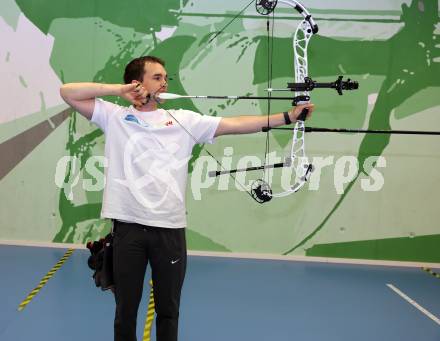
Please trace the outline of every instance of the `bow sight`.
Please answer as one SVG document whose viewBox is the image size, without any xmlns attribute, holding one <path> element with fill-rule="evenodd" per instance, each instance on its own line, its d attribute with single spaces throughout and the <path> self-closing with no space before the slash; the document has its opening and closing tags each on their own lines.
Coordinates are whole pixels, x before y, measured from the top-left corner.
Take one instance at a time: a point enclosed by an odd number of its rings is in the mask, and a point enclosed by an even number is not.
<svg viewBox="0 0 440 341">
<path fill-rule="evenodd" d="M 320 83 L 315 81 L 309 77 L 304 77 L 304 82 L 300 83 L 288 83 L 286 89 L 277 89 L 269 88 L 265 91 L 272 92 L 290 91 L 299 92 L 308 92 L 318 88 L 324 88 L 335 89 L 339 95 L 343 95 L 343 91 L 354 90 L 359 89 L 359 83 L 349 78 L 344 81 L 343 76 L 339 76 L 337 80 L 333 82 L 327 83 Z M 295 97 L 292 104 L 296 106 L 299 102 L 306 102 L 310 100 L 309 96 L 300 95 Z"/>
<path fill-rule="evenodd" d="M 327 83 L 319 83 L 313 80 L 309 77 L 304 77 L 304 83 L 288 83 L 287 88 L 291 91 L 311 91 L 317 88 L 328 88 L 335 89 L 339 95 L 343 95 L 343 90 L 355 90 L 359 88 L 359 83 L 350 79 L 343 81 L 343 76 L 339 76 L 335 82 Z"/>
</svg>

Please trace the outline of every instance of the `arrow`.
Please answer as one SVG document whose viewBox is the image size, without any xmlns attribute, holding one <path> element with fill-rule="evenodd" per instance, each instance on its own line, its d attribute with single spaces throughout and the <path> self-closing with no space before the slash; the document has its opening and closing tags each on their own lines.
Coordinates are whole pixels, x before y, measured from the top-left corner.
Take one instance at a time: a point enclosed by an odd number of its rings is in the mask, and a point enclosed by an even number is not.
<svg viewBox="0 0 440 341">
<path fill-rule="evenodd" d="M 163 100 L 184 99 L 184 98 L 203 99 L 228 99 L 239 100 L 246 99 L 244 100 L 264 99 L 285 100 L 289 100 L 291 101 L 295 99 L 291 97 L 278 97 L 256 96 L 214 96 L 192 95 L 180 95 L 172 93 L 160 93 L 155 96 L 156 97 Z"/>
</svg>

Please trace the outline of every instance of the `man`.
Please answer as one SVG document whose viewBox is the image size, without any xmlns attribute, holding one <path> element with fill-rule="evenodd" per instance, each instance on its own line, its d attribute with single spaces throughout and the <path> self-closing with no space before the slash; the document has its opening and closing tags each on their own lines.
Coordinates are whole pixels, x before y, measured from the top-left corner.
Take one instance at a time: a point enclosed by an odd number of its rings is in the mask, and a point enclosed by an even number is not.
<svg viewBox="0 0 440 341">
<path fill-rule="evenodd" d="M 186 251 L 185 229 L 186 225 L 185 192 L 187 177 L 187 167 L 194 145 L 198 143 L 213 143 L 215 137 L 228 134 L 241 134 L 259 132 L 267 123 L 267 116 L 245 116 L 224 118 L 205 116 L 191 111 L 158 109 L 159 94 L 167 91 L 167 74 L 162 60 L 152 56 L 133 59 L 126 67 L 124 77 L 125 84 L 72 83 L 63 85 L 60 94 L 68 104 L 103 130 L 106 138 L 105 155 L 108 162 L 106 169 L 106 180 L 101 217 L 114 219 L 114 275 L 116 308 L 114 330 L 116 341 L 135 341 L 137 313 L 142 294 L 143 283 L 147 262 L 151 264 L 157 318 L 156 323 L 157 341 L 177 341 L 180 296 L 186 268 Z M 270 126 L 280 126 L 296 119 L 304 108 L 309 109 L 309 117 L 314 108 L 313 104 L 305 104 L 285 113 L 270 115 Z M 119 96 L 133 104 L 127 108 L 104 101 L 98 97 L 110 95 Z"/>
</svg>

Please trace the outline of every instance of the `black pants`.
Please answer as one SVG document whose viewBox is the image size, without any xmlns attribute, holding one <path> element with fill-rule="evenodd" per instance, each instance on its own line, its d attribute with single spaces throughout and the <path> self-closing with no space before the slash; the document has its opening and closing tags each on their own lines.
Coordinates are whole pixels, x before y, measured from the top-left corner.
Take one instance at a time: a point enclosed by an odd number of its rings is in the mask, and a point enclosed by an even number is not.
<svg viewBox="0 0 440 341">
<path fill-rule="evenodd" d="M 114 325 L 114 341 L 136 341 L 136 327 L 138 308 L 141 300 L 147 263 L 150 262 L 153 283 L 156 317 L 156 341 L 177 341 L 179 309 L 181 290 L 185 275 L 187 258 L 185 232 L 185 228 L 175 229 L 145 226 L 133 223 L 126 223 L 114 220 L 113 270 L 114 274 L 116 309 Z"/>
</svg>

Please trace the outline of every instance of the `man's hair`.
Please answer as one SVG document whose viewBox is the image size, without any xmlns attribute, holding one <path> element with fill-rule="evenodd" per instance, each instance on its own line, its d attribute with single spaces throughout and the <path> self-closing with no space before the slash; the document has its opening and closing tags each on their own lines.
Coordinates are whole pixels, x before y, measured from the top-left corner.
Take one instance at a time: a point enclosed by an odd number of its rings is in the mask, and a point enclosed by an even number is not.
<svg viewBox="0 0 440 341">
<path fill-rule="evenodd" d="M 141 82 L 143 81 L 144 71 L 144 67 L 146 62 L 158 63 L 165 67 L 165 62 L 161 59 L 157 57 L 153 56 L 145 56 L 136 58 L 129 62 L 125 68 L 124 76 L 124 80 L 125 84 L 129 84 L 134 80 Z"/>
</svg>

